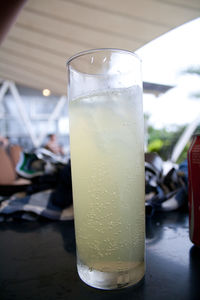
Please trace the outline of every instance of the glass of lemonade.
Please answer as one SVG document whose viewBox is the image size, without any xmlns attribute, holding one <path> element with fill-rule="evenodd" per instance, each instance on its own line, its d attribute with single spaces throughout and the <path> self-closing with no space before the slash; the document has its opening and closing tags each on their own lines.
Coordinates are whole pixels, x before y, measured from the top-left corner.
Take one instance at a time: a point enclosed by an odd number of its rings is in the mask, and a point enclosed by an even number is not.
<svg viewBox="0 0 200 300">
<path fill-rule="evenodd" d="M 83 52 L 72 57 L 67 61 L 68 73 L 68 86 L 70 139 L 74 213 L 77 254 L 77 267 L 80 278 L 90 286 L 102 289 L 116 289 L 134 285 L 140 282 L 144 276 L 145 268 L 145 204 L 144 197 L 145 193 L 144 178 L 144 128 L 142 99 L 141 61 L 134 53 L 128 51 L 115 49 L 97 49 Z"/>
</svg>

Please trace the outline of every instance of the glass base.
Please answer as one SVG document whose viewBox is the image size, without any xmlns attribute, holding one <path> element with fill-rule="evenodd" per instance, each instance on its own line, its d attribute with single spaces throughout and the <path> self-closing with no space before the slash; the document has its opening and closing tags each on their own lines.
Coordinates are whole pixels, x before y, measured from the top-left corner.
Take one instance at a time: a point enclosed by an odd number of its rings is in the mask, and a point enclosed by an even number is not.
<svg viewBox="0 0 200 300">
<path fill-rule="evenodd" d="M 78 261 L 77 267 L 79 276 L 83 282 L 92 287 L 100 289 L 107 290 L 119 289 L 137 285 L 143 280 L 144 276 L 144 263 L 137 264 L 134 268 L 117 271 L 101 271 L 94 269 L 92 269 Z"/>
</svg>

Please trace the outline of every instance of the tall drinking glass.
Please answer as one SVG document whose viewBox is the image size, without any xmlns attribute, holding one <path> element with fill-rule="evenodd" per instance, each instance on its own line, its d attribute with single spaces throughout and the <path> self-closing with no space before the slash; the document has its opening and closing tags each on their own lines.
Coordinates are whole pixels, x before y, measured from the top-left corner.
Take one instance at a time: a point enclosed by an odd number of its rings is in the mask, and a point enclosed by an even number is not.
<svg viewBox="0 0 200 300">
<path fill-rule="evenodd" d="M 98 49 L 82 52 L 72 57 L 67 61 L 68 73 L 68 87 L 71 159 L 74 211 L 77 254 L 77 267 L 80 278 L 90 286 L 102 289 L 114 289 L 134 285 L 142 279 L 145 271 L 144 248 L 145 233 L 144 186 L 144 162 L 142 93 L 141 64 L 139 59 L 134 53 L 123 50 L 111 49 Z"/>
</svg>

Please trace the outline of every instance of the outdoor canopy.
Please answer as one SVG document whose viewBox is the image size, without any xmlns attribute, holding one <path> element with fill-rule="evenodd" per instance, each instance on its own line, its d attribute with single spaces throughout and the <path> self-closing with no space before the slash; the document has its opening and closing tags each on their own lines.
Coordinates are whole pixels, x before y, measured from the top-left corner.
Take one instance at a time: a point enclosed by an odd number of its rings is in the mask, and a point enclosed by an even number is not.
<svg viewBox="0 0 200 300">
<path fill-rule="evenodd" d="M 16 23 L 12 26 L 0 47 L 0 76 L 1 80 L 11 80 L 18 84 L 41 90 L 48 87 L 54 94 L 63 95 L 67 93 L 67 81 L 66 62 L 69 57 L 76 53 L 88 49 L 99 48 L 117 48 L 135 51 L 149 42 L 174 28 L 200 16 L 200 0 L 194 0 L 92 0 L 28 0 L 21 10 L 17 18 Z"/>
</svg>

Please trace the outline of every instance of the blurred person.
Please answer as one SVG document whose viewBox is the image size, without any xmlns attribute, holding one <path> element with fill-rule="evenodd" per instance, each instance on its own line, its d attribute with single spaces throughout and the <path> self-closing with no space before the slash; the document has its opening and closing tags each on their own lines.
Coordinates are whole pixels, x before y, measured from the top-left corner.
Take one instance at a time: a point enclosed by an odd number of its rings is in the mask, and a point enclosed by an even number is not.
<svg viewBox="0 0 200 300">
<path fill-rule="evenodd" d="M 2 147 L 7 148 L 9 145 L 9 139 L 6 137 L 0 136 L 0 146 L 4 146 Z"/>
<path fill-rule="evenodd" d="M 57 138 L 55 134 L 49 134 L 48 137 L 48 141 L 46 145 L 45 146 L 46 149 L 57 155 L 64 155 L 64 151 L 62 147 L 58 142 Z"/>
</svg>

